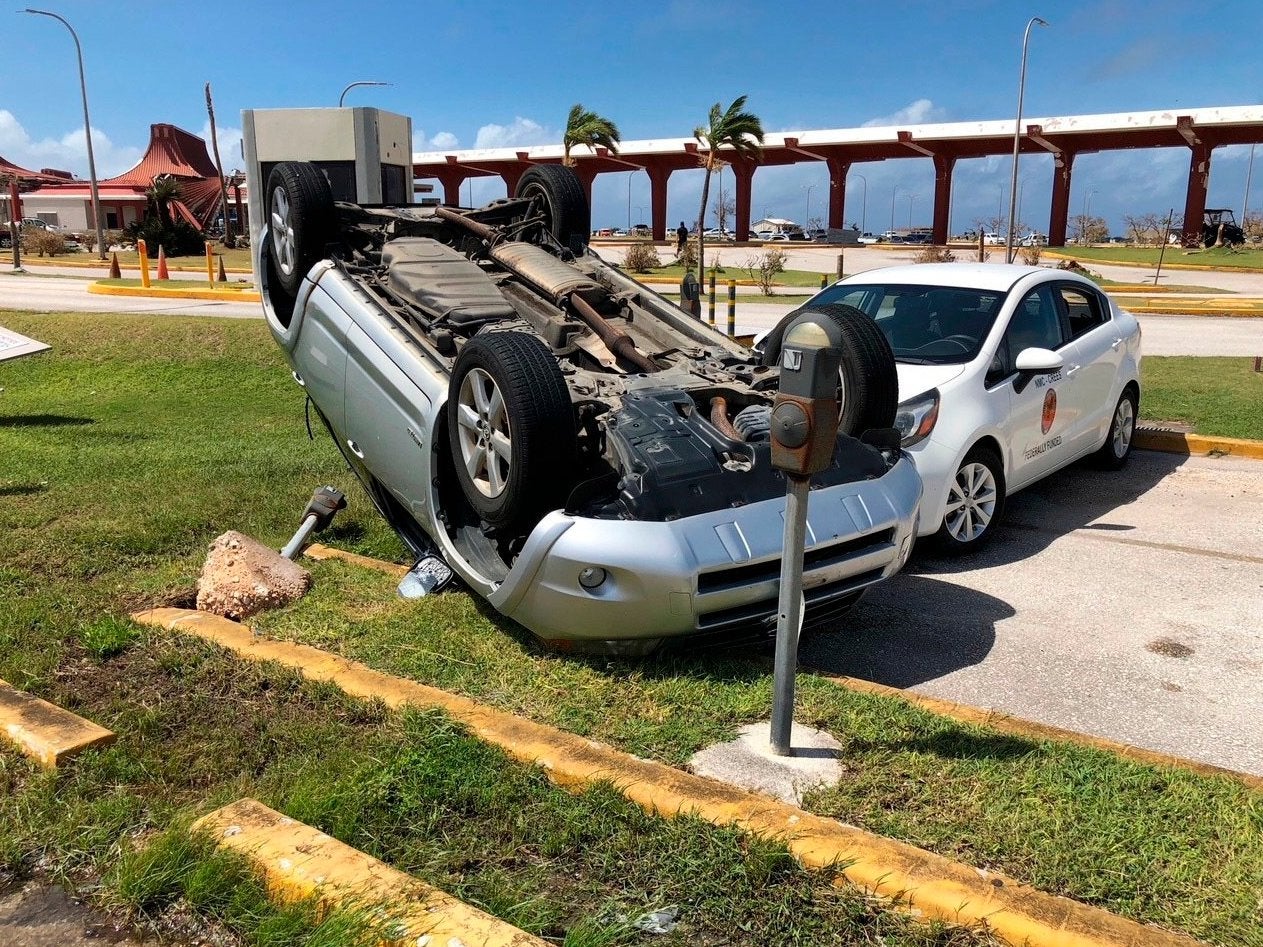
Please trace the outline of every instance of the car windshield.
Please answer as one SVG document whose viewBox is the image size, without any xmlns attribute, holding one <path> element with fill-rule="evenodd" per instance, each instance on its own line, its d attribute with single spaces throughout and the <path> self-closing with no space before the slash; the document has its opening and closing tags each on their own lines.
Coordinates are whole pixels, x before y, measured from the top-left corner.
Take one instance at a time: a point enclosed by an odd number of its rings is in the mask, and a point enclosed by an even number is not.
<svg viewBox="0 0 1263 947">
<path fill-rule="evenodd" d="M 840 284 L 825 289 L 811 300 L 813 304 L 829 303 L 851 305 L 872 317 L 888 338 L 897 361 L 916 364 L 966 364 L 976 357 L 1003 303 L 1006 293 L 999 291 L 925 285 L 893 284 Z"/>
</svg>

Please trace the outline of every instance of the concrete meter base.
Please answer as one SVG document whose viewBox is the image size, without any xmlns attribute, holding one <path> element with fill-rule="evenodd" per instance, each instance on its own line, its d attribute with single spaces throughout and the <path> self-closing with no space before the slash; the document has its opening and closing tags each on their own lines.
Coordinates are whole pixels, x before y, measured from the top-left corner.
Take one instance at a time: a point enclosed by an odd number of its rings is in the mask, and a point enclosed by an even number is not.
<svg viewBox="0 0 1263 947">
<path fill-rule="evenodd" d="M 770 720 L 743 726 L 735 740 L 706 747 L 693 756 L 689 765 L 692 772 L 736 786 L 762 793 L 788 803 L 800 804 L 804 794 L 813 789 L 838 783 L 844 775 L 841 744 L 827 732 L 796 724 L 792 726 L 790 738 L 792 753 L 788 757 L 774 754 L 770 739 Z"/>
</svg>

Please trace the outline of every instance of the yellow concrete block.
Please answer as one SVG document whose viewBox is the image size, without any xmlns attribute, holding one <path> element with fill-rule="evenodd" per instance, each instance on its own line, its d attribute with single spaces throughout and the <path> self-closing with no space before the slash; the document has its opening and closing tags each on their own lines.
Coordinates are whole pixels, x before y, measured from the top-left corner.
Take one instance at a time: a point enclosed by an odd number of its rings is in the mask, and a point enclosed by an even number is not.
<svg viewBox="0 0 1263 947">
<path fill-rule="evenodd" d="M 351 563 L 367 569 L 381 572 L 401 579 L 410 571 L 407 566 L 388 562 L 316 543 L 311 543 L 304 551 L 304 556 L 320 561 L 335 559 Z"/>
<path fill-rule="evenodd" d="M 241 854 L 261 873 L 272 897 L 285 902 L 316 898 L 324 907 L 372 908 L 380 919 L 387 944 L 434 947 L 545 947 L 545 942 L 475 908 L 309 826 L 289 818 L 255 800 L 244 799 L 204 816 L 193 827 L 210 835 L 218 846 Z"/>
<path fill-rule="evenodd" d="M 837 867 L 847 882 L 892 901 L 899 909 L 963 926 L 982 926 L 1009 943 L 1029 947 L 1190 947 L 1198 942 L 1185 936 L 1154 928 L 1085 904 L 1049 894 L 1016 881 L 810 812 L 654 761 L 642 759 L 565 731 L 515 716 L 459 695 L 384 673 L 309 646 L 259 637 L 247 626 L 206 613 L 168 608 L 135 613 L 133 620 L 213 641 L 247 659 L 282 663 L 311 680 L 332 682 L 350 695 L 380 700 L 390 707 L 438 708 L 519 761 L 541 766 L 556 785 L 580 789 L 600 781 L 612 783 L 623 795 L 648 811 L 668 817 L 689 813 L 717 825 L 733 826 L 783 844 L 807 868 Z"/>
<path fill-rule="evenodd" d="M 26 693 L 0 680 L 0 726 L 6 735 L 23 753 L 49 768 L 54 768 L 83 750 L 107 745 L 115 740 L 115 735 L 110 731 L 55 705 Z"/>
</svg>

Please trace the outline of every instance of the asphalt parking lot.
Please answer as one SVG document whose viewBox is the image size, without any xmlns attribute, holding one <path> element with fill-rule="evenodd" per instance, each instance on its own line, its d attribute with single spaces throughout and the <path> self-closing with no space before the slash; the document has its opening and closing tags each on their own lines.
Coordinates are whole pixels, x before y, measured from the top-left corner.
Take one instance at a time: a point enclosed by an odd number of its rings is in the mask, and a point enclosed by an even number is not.
<svg viewBox="0 0 1263 947">
<path fill-rule="evenodd" d="M 836 631 L 804 643 L 801 661 L 822 670 L 875 681 L 1263 776 L 1263 578 L 1263 462 L 1136 451 L 1124 471 L 1109 474 L 1078 463 L 1011 498 L 1005 524 L 990 547 L 971 560 L 945 560 L 920 547 L 904 573 L 870 591 Z"/>
</svg>

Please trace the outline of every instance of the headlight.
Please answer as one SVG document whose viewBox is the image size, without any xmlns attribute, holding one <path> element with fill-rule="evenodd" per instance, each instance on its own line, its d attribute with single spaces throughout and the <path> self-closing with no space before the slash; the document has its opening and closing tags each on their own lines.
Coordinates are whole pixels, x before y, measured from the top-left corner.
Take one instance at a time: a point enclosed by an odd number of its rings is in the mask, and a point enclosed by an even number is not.
<svg viewBox="0 0 1263 947">
<path fill-rule="evenodd" d="M 895 426 L 901 434 L 901 447 L 906 448 L 916 444 L 928 437 L 933 430 L 938 419 L 940 400 L 940 395 L 937 389 L 932 390 L 899 405 L 896 413 Z"/>
</svg>

